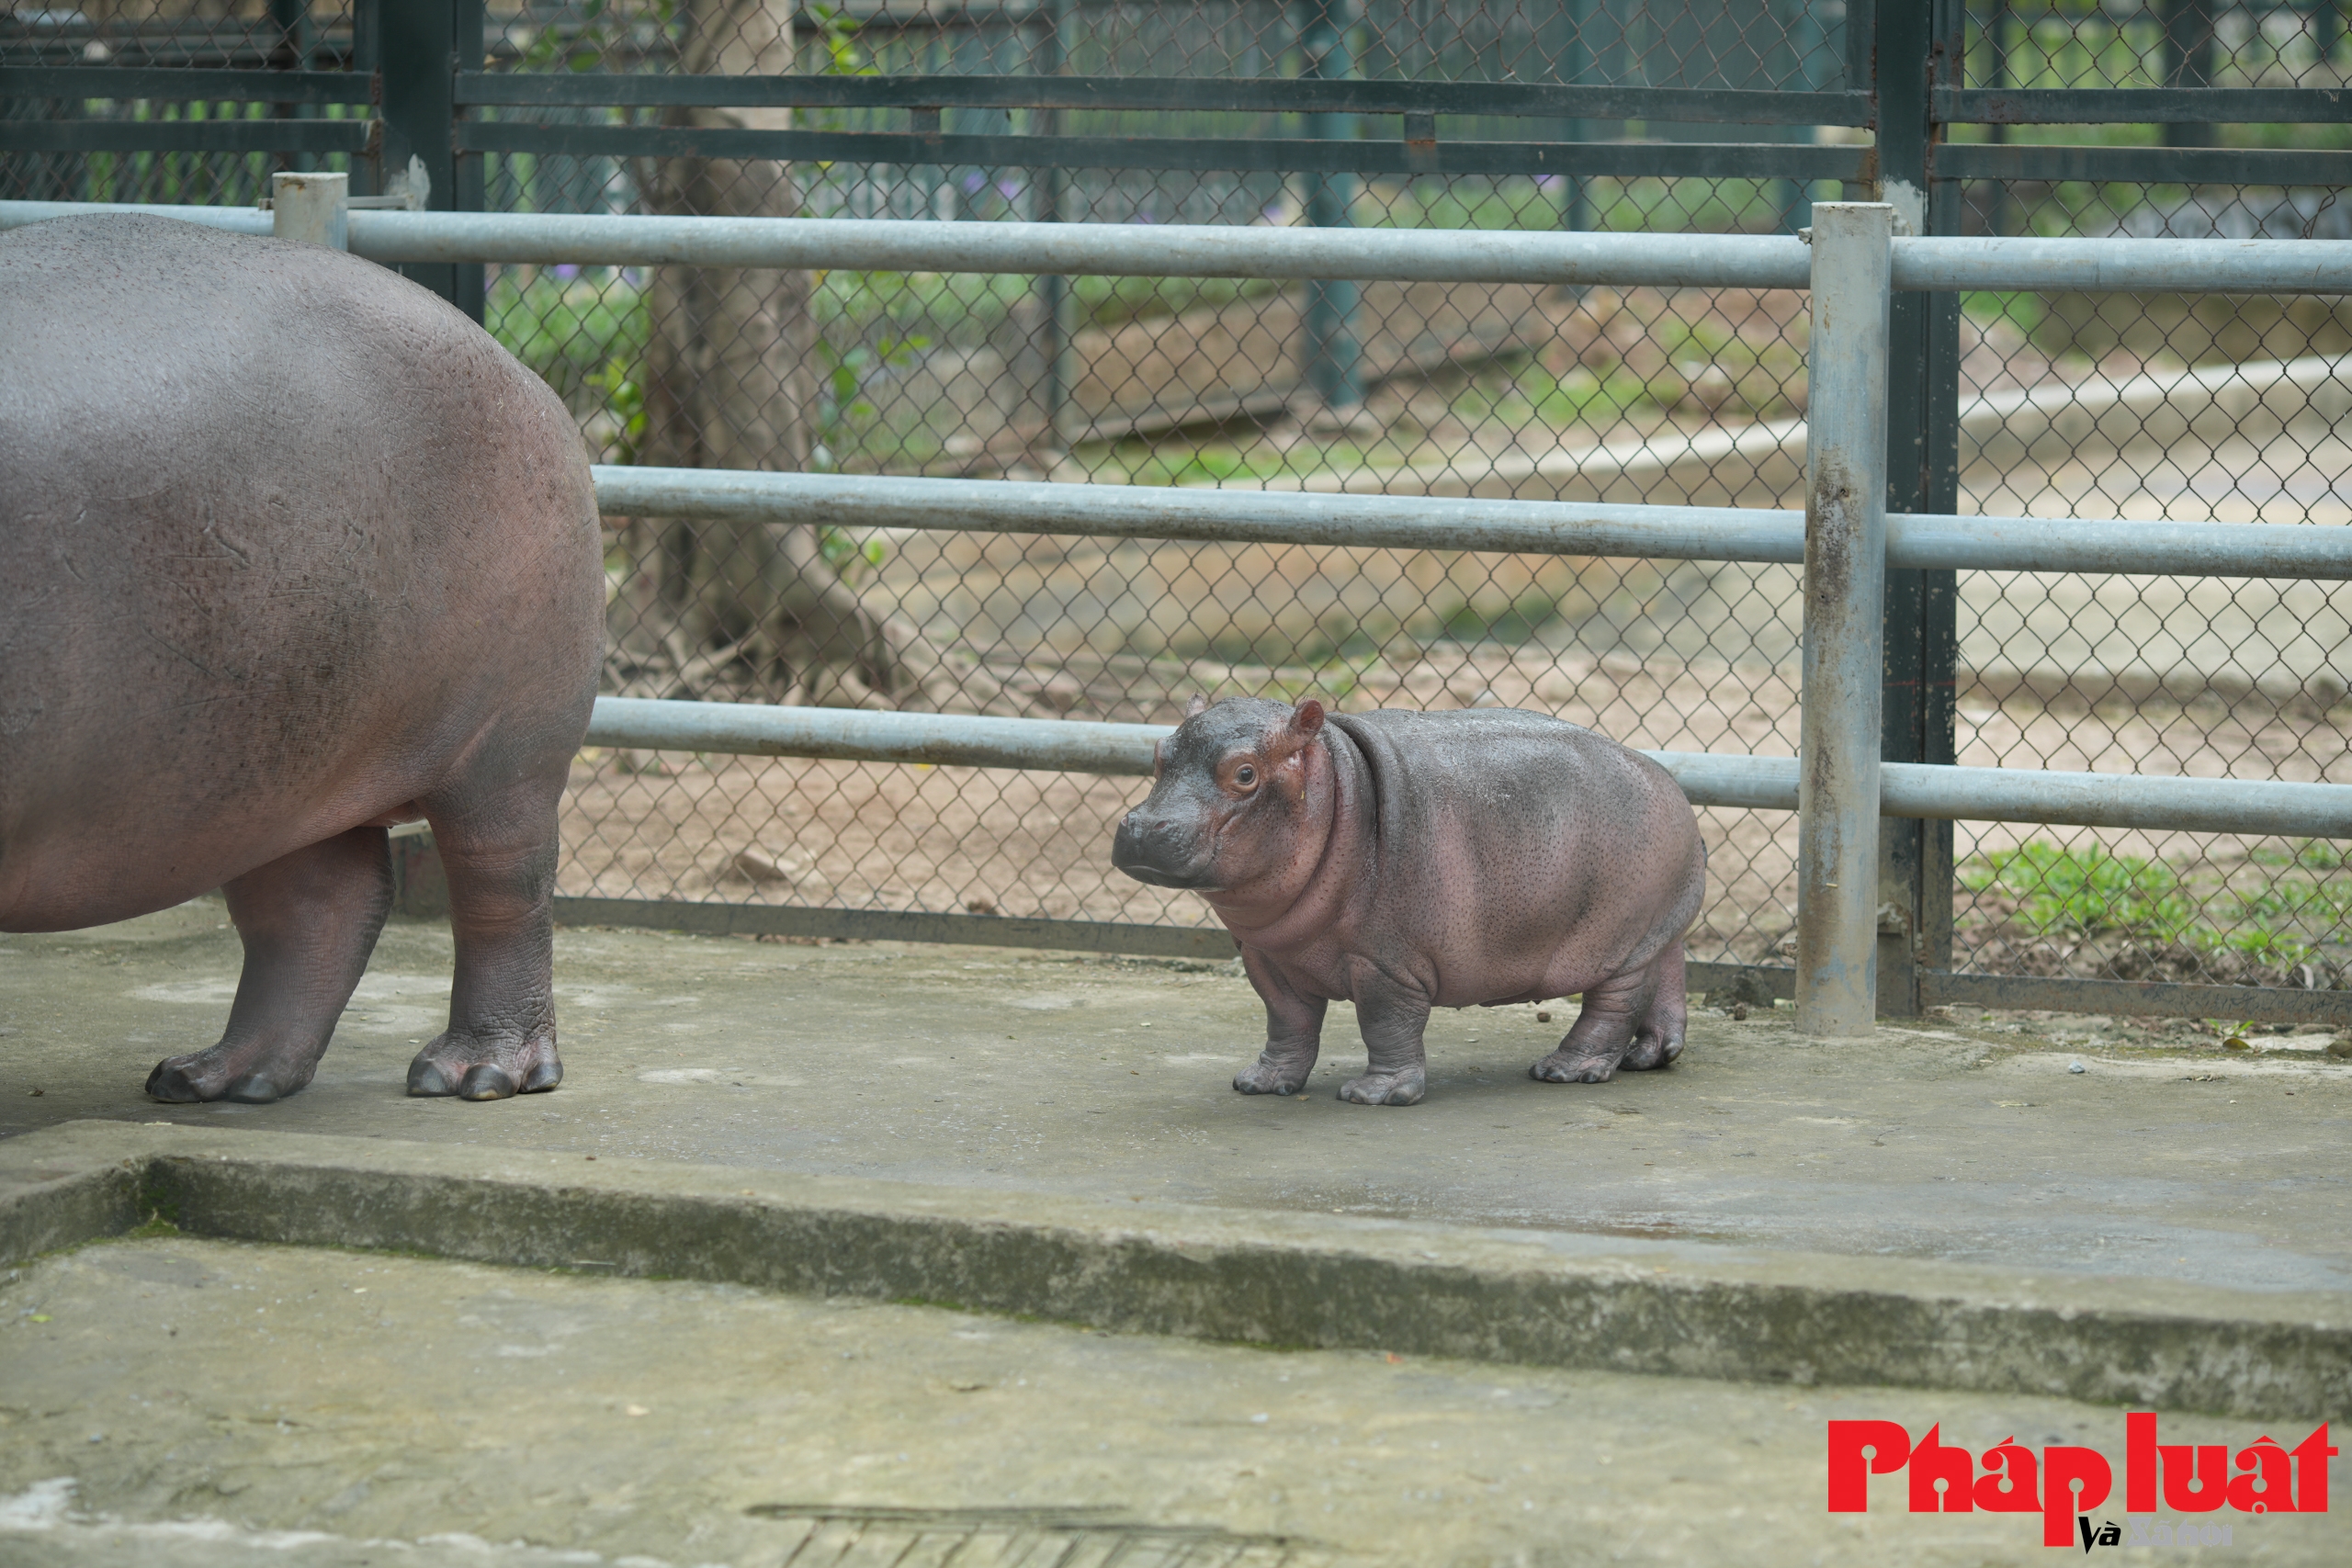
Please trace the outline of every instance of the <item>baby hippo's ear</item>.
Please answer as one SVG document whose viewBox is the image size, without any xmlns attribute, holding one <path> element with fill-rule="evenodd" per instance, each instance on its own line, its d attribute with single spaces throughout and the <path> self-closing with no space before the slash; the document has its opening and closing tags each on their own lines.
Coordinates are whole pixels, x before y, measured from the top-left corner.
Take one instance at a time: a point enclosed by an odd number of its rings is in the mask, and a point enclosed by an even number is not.
<svg viewBox="0 0 2352 1568">
<path fill-rule="evenodd" d="M 1185 710 L 1185 716 L 1187 719 L 1197 716 L 1205 711 L 1208 704 L 1204 694 L 1196 693 L 1190 700 Z"/>
<path fill-rule="evenodd" d="M 1306 698 L 1296 705 L 1289 723 L 1290 729 L 1301 739 L 1313 737 L 1322 728 L 1326 716 L 1324 706 L 1316 699 Z"/>
</svg>

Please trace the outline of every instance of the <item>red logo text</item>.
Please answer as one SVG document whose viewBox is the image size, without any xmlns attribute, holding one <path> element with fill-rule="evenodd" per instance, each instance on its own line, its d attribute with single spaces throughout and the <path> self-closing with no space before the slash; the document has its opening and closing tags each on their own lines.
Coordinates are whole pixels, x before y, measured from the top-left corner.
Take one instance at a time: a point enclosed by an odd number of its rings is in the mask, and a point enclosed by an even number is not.
<svg viewBox="0 0 2352 1568">
<path fill-rule="evenodd" d="M 1827 1505 L 1829 1512 L 1867 1512 L 1870 1476 L 1905 1472 L 1910 1512 L 1984 1511 L 2041 1514 L 2044 1545 L 2064 1547 L 2077 1540 L 2076 1517 L 2107 1503 L 2114 1489 L 2114 1469 L 2099 1450 L 2051 1444 L 2037 1451 L 2008 1438 L 1978 1455 L 1942 1441 L 1939 1422 L 1915 1442 L 1903 1424 L 1883 1420 L 1832 1420 L 1827 1423 Z M 2226 1507 L 2248 1514 L 2328 1512 L 2328 1460 L 2335 1455 L 2325 1422 L 2291 1450 L 2264 1435 L 2233 1453 L 2228 1444 L 2171 1444 L 2159 1441 L 2157 1414 L 2126 1415 L 2123 1511 L 2206 1513 Z"/>
</svg>

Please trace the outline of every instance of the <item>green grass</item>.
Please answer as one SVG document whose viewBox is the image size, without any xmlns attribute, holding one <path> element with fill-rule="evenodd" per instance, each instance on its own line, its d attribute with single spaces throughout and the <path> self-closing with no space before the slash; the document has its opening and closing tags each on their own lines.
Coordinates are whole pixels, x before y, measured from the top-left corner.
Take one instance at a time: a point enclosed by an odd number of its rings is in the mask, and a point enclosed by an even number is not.
<svg viewBox="0 0 2352 1568">
<path fill-rule="evenodd" d="M 1962 885 L 1974 892 L 1996 891 L 2017 900 L 2023 919 L 2037 929 L 2062 931 L 2085 935 L 2114 931 L 2157 942 L 2177 941 L 2188 932 L 2195 913 L 2193 903 L 2182 894 L 2177 874 L 2161 862 L 2111 854 L 2102 850 L 2078 851 L 2035 840 L 2013 850 L 1995 852 L 1962 869 Z"/>
<path fill-rule="evenodd" d="M 1549 596 L 1539 592 L 1523 594 L 1506 607 L 1487 611 L 1466 602 L 1444 613 L 1433 612 L 1442 638 L 1461 643 L 1491 642 L 1517 645 L 1531 641 L 1536 633 L 1560 618 L 1558 604 Z"/>
<path fill-rule="evenodd" d="M 1996 852 L 1960 867 L 1960 882 L 1973 893 L 1994 892 L 2016 902 L 2018 920 L 2037 931 L 2081 936 L 2117 934 L 2156 946 L 2178 942 L 2212 953 L 2233 953 L 2267 967 L 2306 962 L 2326 942 L 2342 942 L 2352 919 L 2352 850 L 2332 841 L 2310 840 L 2286 848 L 2256 847 L 2246 860 L 2272 873 L 2259 887 L 2230 886 L 2226 874 L 2192 887 L 2175 868 L 2158 861 L 2032 840 L 2014 850 Z"/>
<path fill-rule="evenodd" d="M 2352 869 L 2352 844 L 2323 840 L 2311 840 L 2284 850 L 2258 846 L 2248 856 L 2256 863 L 2279 868 L 2323 872 Z"/>
</svg>

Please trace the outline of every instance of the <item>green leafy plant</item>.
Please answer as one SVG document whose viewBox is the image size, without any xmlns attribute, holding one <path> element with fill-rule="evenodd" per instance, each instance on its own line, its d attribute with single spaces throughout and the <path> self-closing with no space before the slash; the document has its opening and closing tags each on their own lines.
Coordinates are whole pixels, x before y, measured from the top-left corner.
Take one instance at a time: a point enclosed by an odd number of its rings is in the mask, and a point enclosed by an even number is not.
<svg viewBox="0 0 2352 1568">
<path fill-rule="evenodd" d="M 2094 849 L 2079 851 L 2035 840 L 2012 850 L 1996 852 L 1962 869 L 1962 883 L 1973 891 L 1996 891 L 2015 899 L 2023 918 L 2035 928 L 2086 934 L 2118 931 L 2157 942 L 2176 941 L 2187 934 L 2194 915 L 2193 905 L 2181 892 L 2178 875 L 2162 863 Z"/>
<path fill-rule="evenodd" d="M 813 3 L 806 9 L 816 28 L 817 40 L 826 49 L 826 63 L 820 73 L 832 75 L 875 75 L 878 70 L 857 42 L 858 23 L 843 8 Z"/>
<path fill-rule="evenodd" d="M 868 390 L 871 378 L 888 369 L 907 367 L 930 343 L 926 336 L 890 330 L 873 344 L 860 344 L 844 350 L 820 335 L 815 344 L 820 372 L 814 446 L 809 456 L 812 471 L 840 472 L 840 454 L 877 414 Z M 819 530 L 820 553 L 843 581 L 853 585 L 881 569 L 889 552 L 879 538 L 861 541 L 845 530 L 826 525 Z"/>
<path fill-rule="evenodd" d="M 578 73 L 605 69 L 607 53 L 634 25 L 629 7 L 610 0 L 581 0 L 578 24 L 568 28 L 550 26 L 538 28 L 522 51 L 521 67 L 528 72 L 564 69 Z M 675 17 L 676 0 L 649 0 L 640 13 L 660 33 L 669 33 Z"/>
<path fill-rule="evenodd" d="M 1506 607 L 1487 611 L 1466 600 L 1441 615 L 1441 637 L 1453 642 L 1498 642 L 1515 645 L 1531 639 L 1536 632 L 1558 618 L 1558 606 L 1552 598 L 1539 592 L 1523 594 Z"/>
<path fill-rule="evenodd" d="M 649 425 L 642 388 L 631 375 L 629 360 L 616 356 L 590 379 L 590 386 L 601 398 L 615 423 L 616 434 L 605 460 L 625 466 L 638 462 Z"/>
<path fill-rule="evenodd" d="M 888 547 L 879 539 L 858 540 L 849 531 L 826 525 L 819 529 L 820 550 L 824 558 L 845 583 L 855 586 L 861 579 L 879 570 L 888 558 Z"/>
<path fill-rule="evenodd" d="M 484 318 L 493 337 L 555 390 L 578 415 L 608 405 L 613 367 L 640 365 L 650 335 L 650 317 L 643 292 L 616 275 L 599 280 L 560 278 L 552 269 L 509 269 L 493 281 Z"/>
<path fill-rule="evenodd" d="M 840 455 L 862 427 L 875 419 L 877 412 L 868 391 L 871 380 L 885 370 L 908 367 L 931 342 L 925 335 L 888 332 L 874 344 L 859 344 L 845 349 L 820 336 L 814 346 L 820 368 L 815 442 L 810 467 L 816 472 L 840 472 Z"/>
</svg>

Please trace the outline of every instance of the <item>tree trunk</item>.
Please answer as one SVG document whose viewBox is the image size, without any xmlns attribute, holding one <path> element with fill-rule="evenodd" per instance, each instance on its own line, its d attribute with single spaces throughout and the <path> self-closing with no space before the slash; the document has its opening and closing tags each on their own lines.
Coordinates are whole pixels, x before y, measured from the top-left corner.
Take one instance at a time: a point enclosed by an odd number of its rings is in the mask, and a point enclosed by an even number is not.
<svg viewBox="0 0 2352 1568">
<path fill-rule="evenodd" d="M 921 690 L 921 640 L 910 627 L 868 606 L 824 559 L 812 527 L 635 520 L 624 536 L 636 570 L 615 609 L 616 674 L 626 690 L 694 695 L 725 669 L 749 667 L 754 690 L 771 698 L 831 705 L 892 706 Z M 807 467 L 817 394 L 809 276 L 802 272 L 662 266 L 650 282 L 650 336 L 642 380 L 647 426 L 639 460 L 653 465 L 793 471 Z M 665 214 L 794 217 L 798 204 L 790 165 L 769 160 L 650 159 L 640 182 L 647 209 Z M 783 74 L 793 69 L 792 0 L 684 0 L 684 71 L 703 74 Z M 670 122 L 707 128 L 787 129 L 789 109 L 672 110 Z"/>
</svg>

